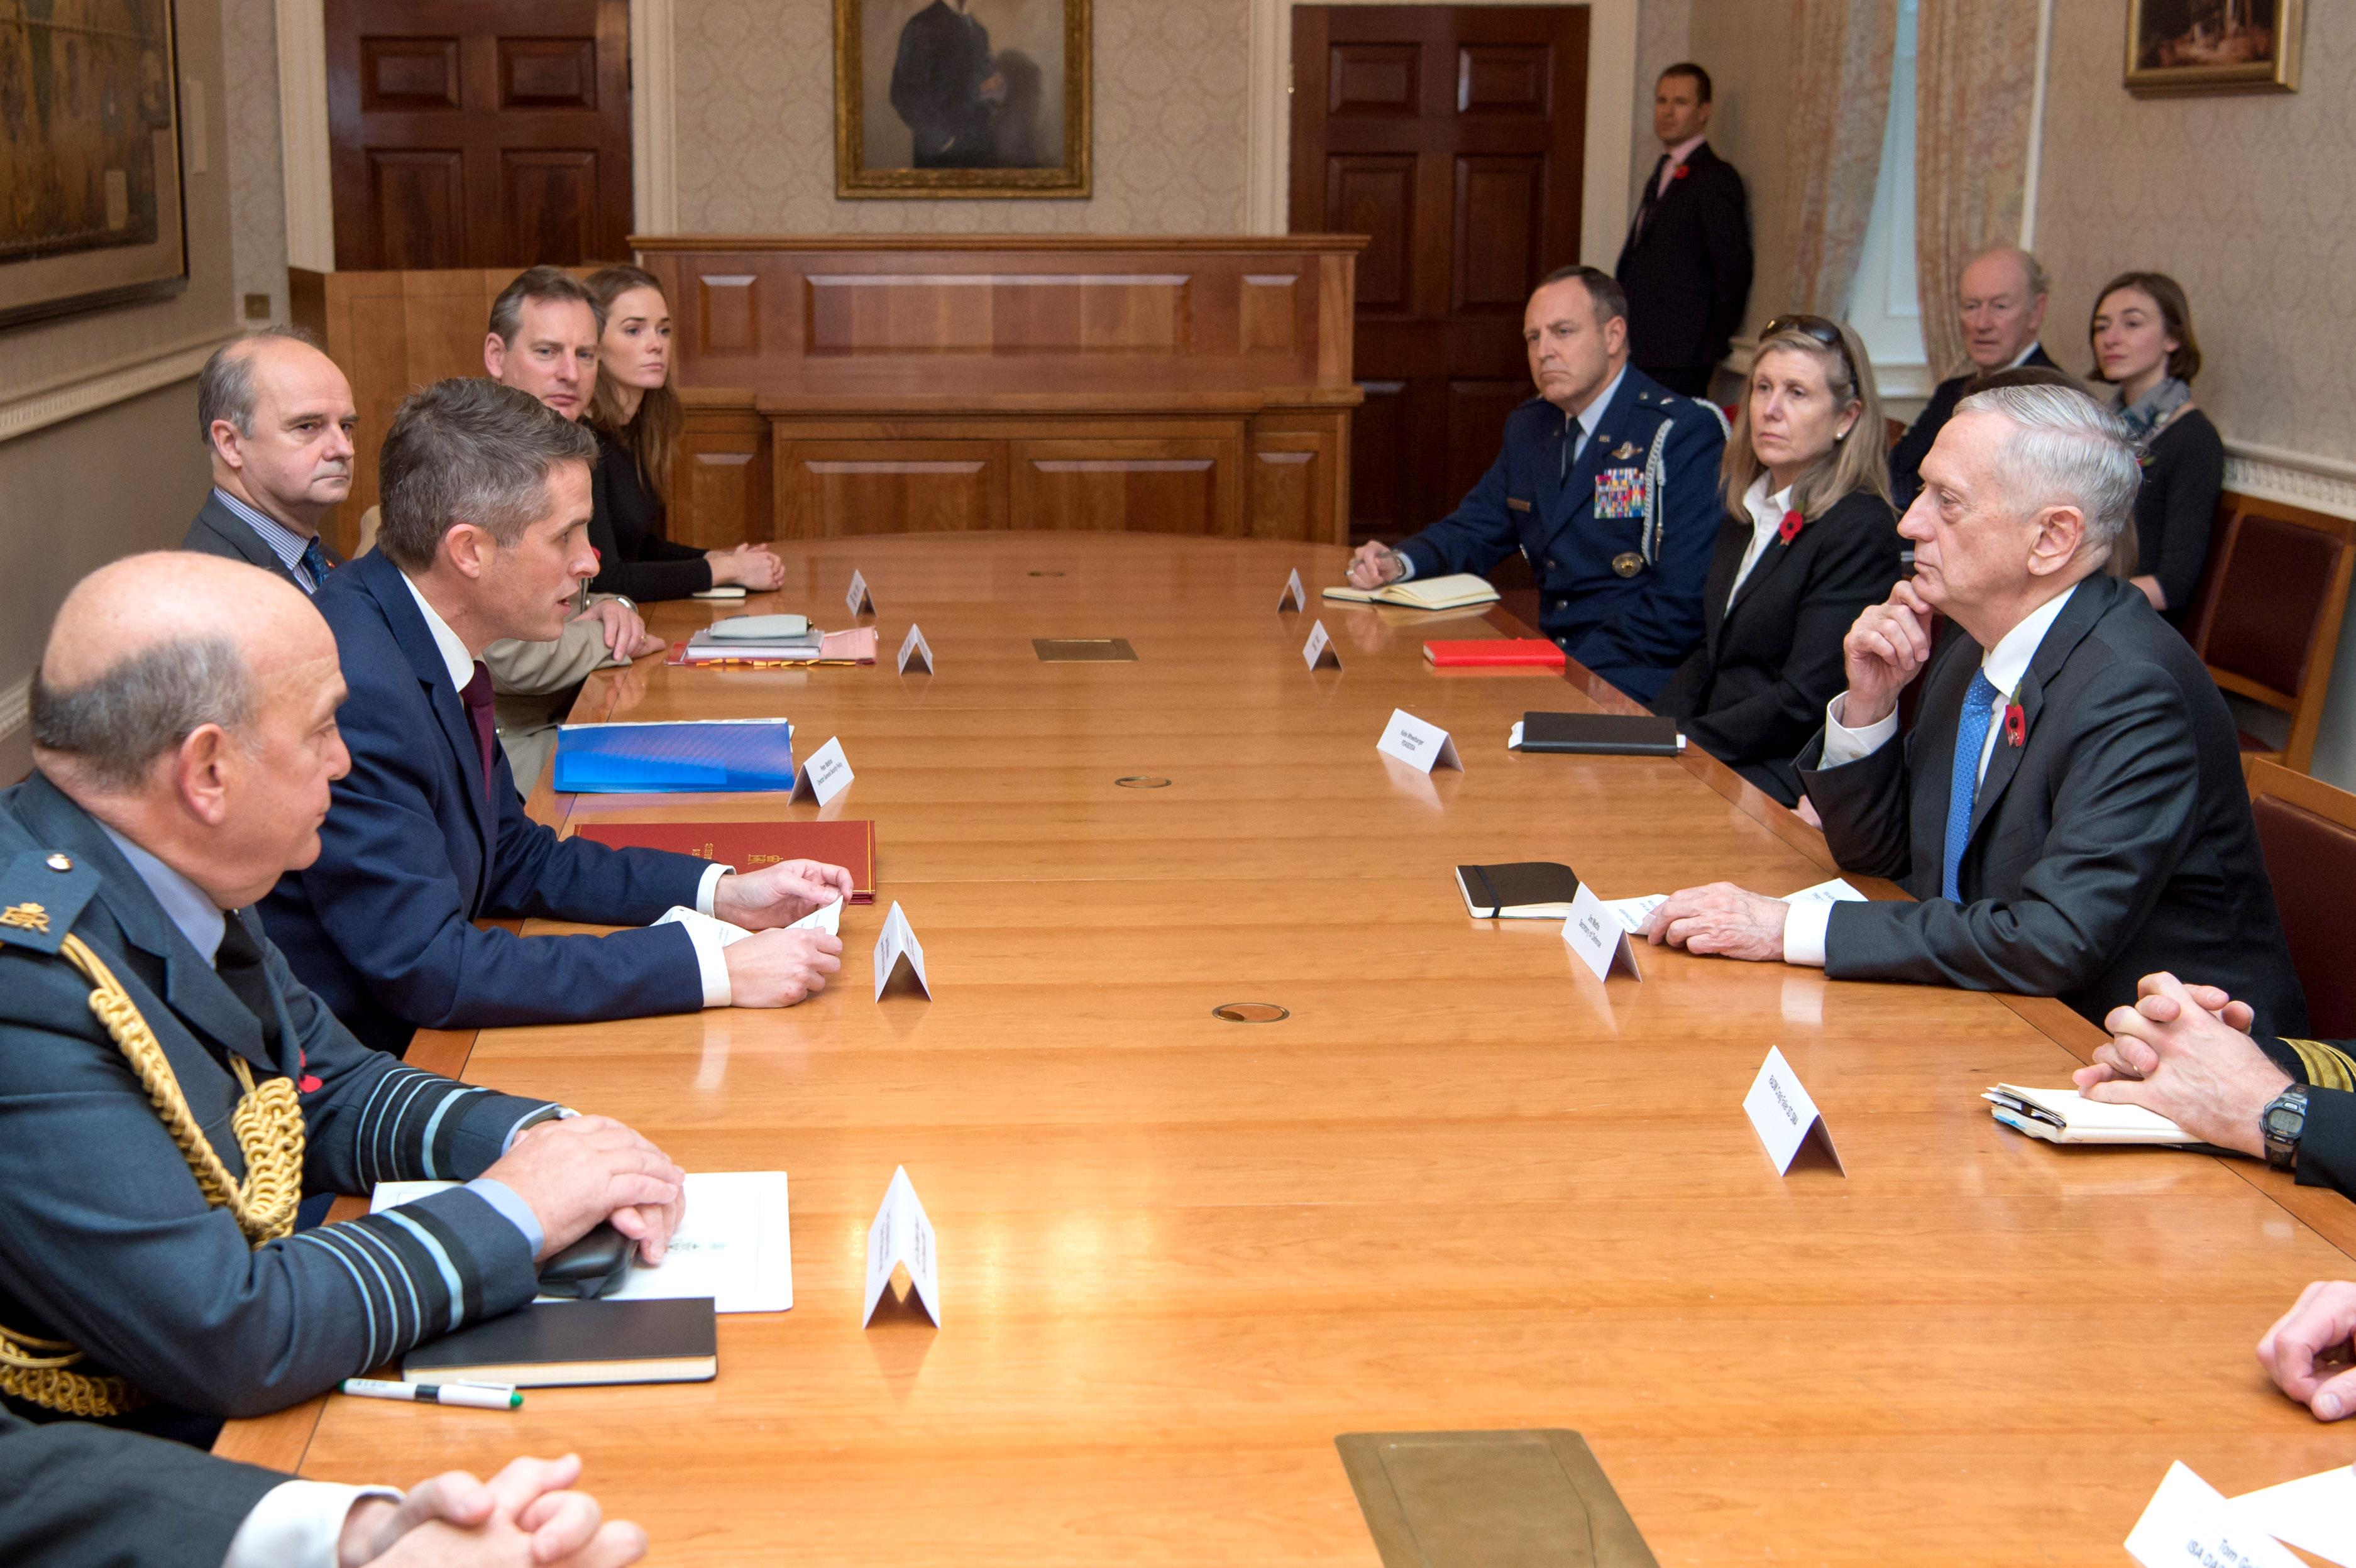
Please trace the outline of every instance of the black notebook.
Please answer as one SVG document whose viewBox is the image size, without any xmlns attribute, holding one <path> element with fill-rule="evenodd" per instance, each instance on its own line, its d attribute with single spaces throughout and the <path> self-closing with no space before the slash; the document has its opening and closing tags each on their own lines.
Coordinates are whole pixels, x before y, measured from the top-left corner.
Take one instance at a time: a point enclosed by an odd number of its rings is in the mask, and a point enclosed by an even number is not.
<svg viewBox="0 0 2356 1568">
<path fill-rule="evenodd" d="M 1676 719 L 1640 715 L 1585 714 L 1534 711 L 1526 713 L 1521 725 L 1519 749 L 1528 752 L 1676 757 L 1682 751 Z"/>
<path fill-rule="evenodd" d="M 510 1314 L 483 1321 L 412 1350 L 402 1360 L 403 1381 L 414 1384 L 461 1381 L 525 1387 L 708 1381 L 716 1376 L 716 1322 L 713 1298 L 692 1298 L 575 1301 L 529 1305 Z"/>
<path fill-rule="evenodd" d="M 1483 866 L 1460 864 L 1455 873 L 1469 912 L 1476 918 L 1543 919 L 1566 920 L 1580 883 L 1570 867 L 1550 862 L 1522 862 Z"/>
</svg>

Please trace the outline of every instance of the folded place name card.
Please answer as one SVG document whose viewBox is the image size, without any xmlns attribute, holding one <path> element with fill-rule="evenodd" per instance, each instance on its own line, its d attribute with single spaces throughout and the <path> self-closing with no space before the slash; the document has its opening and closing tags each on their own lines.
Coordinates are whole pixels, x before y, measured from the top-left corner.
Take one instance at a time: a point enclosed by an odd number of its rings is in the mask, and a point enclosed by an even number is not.
<svg viewBox="0 0 2356 1568">
<path fill-rule="evenodd" d="M 852 615 L 873 612 L 873 603 L 868 585 L 862 572 L 855 568 L 846 595 L 845 603 Z"/>
<path fill-rule="evenodd" d="M 934 668 L 932 656 L 919 627 L 913 623 L 898 652 L 897 665 L 899 673 L 905 674 L 913 662 L 920 667 L 925 673 L 931 674 Z"/>
<path fill-rule="evenodd" d="M 838 737 L 832 738 L 810 754 L 799 773 L 791 798 L 795 800 L 814 800 L 820 807 L 830 804 L 852 782 L 854 775 Z"/>
<path fill-rule="evenodd" d="M 1462 770 L 1462 764 L 1448 731 L 1412 716 L 1402 709 L 1395 709 L 1377 743 L 1378 751 L 1428 774 L 1438 765 Z"/>
<path fill-rule="evenodd" d="M 2128 1553 L 2146 1568 L 2300 1568 L 2299 1560 L 2265 1531 L 2236 1512 L 2235 1507 L 2180 1461 L 2173 1463 L 2155 1495 L 2124 1543 Z"/>
<path fill-rule="evenodd" d="M 925 970 L 923 951 L 896 900 L 892 905 L 873 952 L 874 997 L 878 1001 L 897 969 L 904 964 L 926 999 L 930 998 L 929 984 Z"/>
<path fill-rule="evenodd" d="M 1778 1048 L 1772 1048 L 1744 1102 L 1745 1110 L 1780 1174 L 1787 1174 L 1801 1148 L 1813 1142 L 1830 1158 L 1836 1169 L 1845 1175 L 1845 1168 L 1823 1116 Z"/>
<path fill-rule="evenodd" d="M 2254 1526 L 2278 1541 L 2334 1563 L 2356 1567 L 2356 1467 L 2343 1467 L 2236 1497 L 2227 1505 L 2232 1518 L 2240 1525 Z"/>
<path fill-rule="evenodd" d="M 884 1293 L 897 1268 L 906 1267 L 915 1296 L 937 1328 L 941 1321 L 937 1295 L 936 1237 L 934 1229 L 903 1167 L 896 1169 L 868 1235 L 866 1287 L 862 1328 L 871 1322 Z"/>
<path fill-rule="evenodd" d="M 1561 928 L 1562 940 L 1600 981 L 1617 970 L 1641 982 L 1642 978 L 1628 930 L 1613 910 L 1582 882 L 1573 894 L 1570 913 Z"/>
<path fill-rule="evenodd" d="M 843 900 L 836 899 L 791 923 L 787 930 L 815 930 L 829 935 L 839 935 Z"/>
<path fill-rule="evenodd" d="M 1320 620 L 1314 624 L 1302 651 L 1305 665 L 1312 671 L 1327 663 L 1336 669 L 1341 668 L 1338 655 L 1333 650 L 1329 635 Z"/>
<path fill-rule="evenodd" d="M 1287 583 L 1280 596 L 1278 608 L 1280 613 L 1288 609 L 1298 612 L 1306 610 L 1306 600 L 1305 590 L 1296 568 L 1290 573 Z"/>
</svg>

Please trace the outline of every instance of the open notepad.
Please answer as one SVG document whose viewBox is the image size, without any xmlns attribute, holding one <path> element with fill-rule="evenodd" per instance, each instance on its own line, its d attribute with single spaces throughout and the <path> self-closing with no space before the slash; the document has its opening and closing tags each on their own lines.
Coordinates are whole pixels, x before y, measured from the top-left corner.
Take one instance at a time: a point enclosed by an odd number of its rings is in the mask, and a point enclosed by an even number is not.
<svg viewBox="0 0 2356 1568">
<path fill-rule="evenodd" d="M 1371 592 L 1345 586 L 1326 587 L 1322 597 L 1337 601 L 1387 604 L 1431 611 L 1451 609 L 1494 602 L 1501 598 L 1498 592 L 1486 579 L 1472 574 L 1456 574 L 1393 583 Z"/>
<path fill-rule="evenodd" d="M 2037 1089 L 2001 1083 L 1983 1093 L 1997 1121 L 2029 1135 L 2055 1144 L 2103 1144 L 2199 1147 L 2201 1141 L 2170 1120 L 2143 1107 L 2086 1100 L 2075 1090 Z"/>
</svg>

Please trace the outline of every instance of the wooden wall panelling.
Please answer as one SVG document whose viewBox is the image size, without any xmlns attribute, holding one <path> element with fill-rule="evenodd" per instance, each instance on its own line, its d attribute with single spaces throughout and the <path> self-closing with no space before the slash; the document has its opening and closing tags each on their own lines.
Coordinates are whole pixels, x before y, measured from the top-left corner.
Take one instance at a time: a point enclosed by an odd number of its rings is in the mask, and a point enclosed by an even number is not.
<svg viewBox="0 0 2356 1568">
<path fill-rule="evenodd" d="M 750 392 L 697 392 L 685 395 L 686 422 L 673 472 L 668 514 L 669 538 L 701 549 L 724 549 L 771 538 L 775 528 L 769 422 L 755 411 Z"/>
<path fill-rule="evenodd" d="M 1239 421 L 1229 434 L 1216 437 L 1017 441 L 1010 444 L 1011 517 L 1015 527 L 1060 530 L 1125 531 L 1234 536 L 1245 531 L 1242 496 L 1243 432 Z"/>
<path fill-rule="evenodd" d="M 874 534 L 1005 529 L 1008 523 L 1008 448 L 1004 441 L 879 439 L 864 440 L 802 440 L 780 427 L 772 435 L 776 475 L 775 537 L 782 541 Z"/>
<path fill-rule="evenodd" d="M 1247 532 L 1252 538 L 1346 544 L 1348 479 L 1342 458 L 1347 445 L 1348 410 L 1325 411 L 1269 411 L 1252 421 L 1248 440 Z"/>
</svg>

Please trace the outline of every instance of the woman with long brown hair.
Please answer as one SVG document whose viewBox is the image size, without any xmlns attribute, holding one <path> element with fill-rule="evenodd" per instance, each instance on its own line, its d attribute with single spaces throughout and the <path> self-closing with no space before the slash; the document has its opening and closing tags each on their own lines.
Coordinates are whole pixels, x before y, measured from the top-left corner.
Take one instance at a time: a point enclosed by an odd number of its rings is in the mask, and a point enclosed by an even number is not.
<svg viewBox="0 0 2356 1568">
<path fill-rule="evenodd" d="M 593 484 L 594 506 L 590 539 L 602 561 L 592 589 L 644 602 L 680 598 L 722 585 L 741 584 L 752 592 L 774 590 L 782 581 L 782 564 L 766 544 L 708 551 L 670 541 L 665 534 L 666 502 L 683 421 L 680 400 L 669 385 L 671 323 L 669 306 L 656 278 L 633 265 L 603 268 L 587 281 L 605 312 L 597 379 L 585 420 L 599 442 L 600 455 Z"/>
<path fill-rule="evenodd" d="M 2130 579 L 2170 623 L 2184 627 L 2207 562 L 2226 459 L 2220 432 L 2194 402 L 2190 385 L 2202 361 L 2185 293 L 2173 278 L 2156 272 L 2128 272 L 2114 279 L 2101 291 L 2090 321 L 2089 338 L 2096 358 L 2094 379 L 2115 386 L 2117 409 L 2138 449 L 2145 474 L 2135 506 L 2136 574 Z"/>
</svg>

